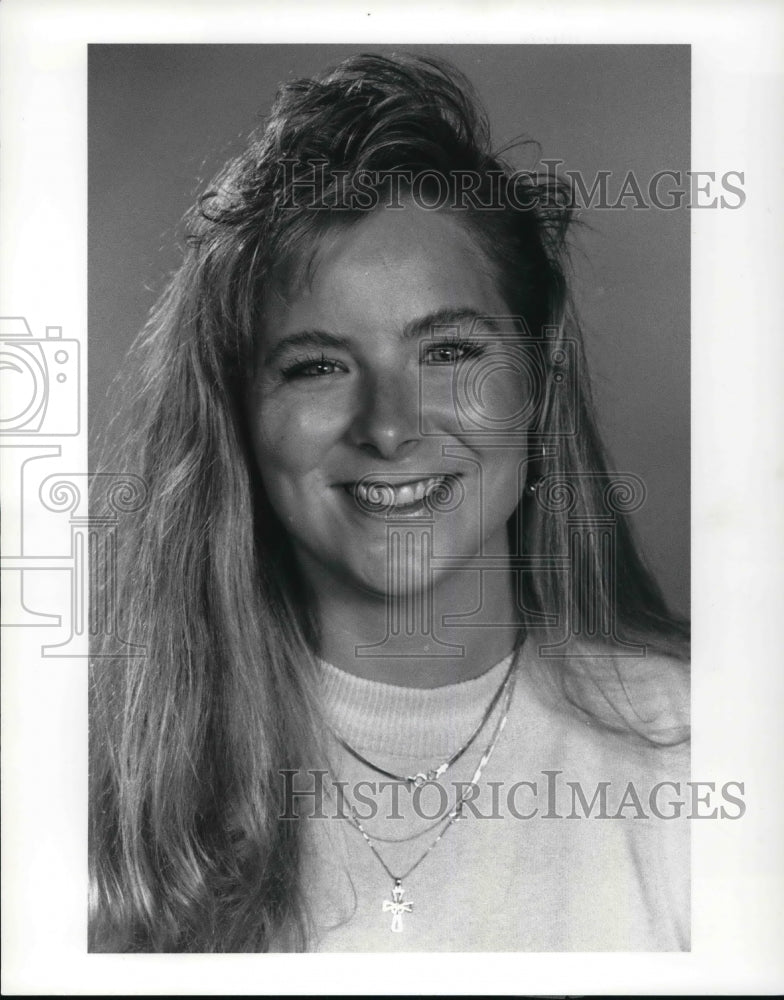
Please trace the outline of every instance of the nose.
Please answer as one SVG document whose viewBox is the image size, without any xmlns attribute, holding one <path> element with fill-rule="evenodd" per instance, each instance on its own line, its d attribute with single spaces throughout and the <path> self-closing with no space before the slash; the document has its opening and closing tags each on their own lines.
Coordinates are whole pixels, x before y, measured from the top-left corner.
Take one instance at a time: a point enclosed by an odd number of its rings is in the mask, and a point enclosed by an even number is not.
<svg viewBox="0 0 784 1000">
<path fill-rule="evenodd" d="M 372 455 L 388 461 L 407 456 L 416 448 L 420 440 L 419 419 L 419 384 L 417 378 L 402 373 L 398 376 L 386 374 L 364 380 L 349 429 L 349 437 L 353 445 Z"/>
</svg>

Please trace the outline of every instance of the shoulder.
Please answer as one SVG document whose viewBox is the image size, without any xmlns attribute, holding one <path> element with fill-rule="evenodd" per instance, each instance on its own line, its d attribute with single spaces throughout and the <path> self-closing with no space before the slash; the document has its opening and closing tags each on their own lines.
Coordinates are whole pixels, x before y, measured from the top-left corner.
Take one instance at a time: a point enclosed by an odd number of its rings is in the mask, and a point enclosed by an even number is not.
<svg viewBox="0 0 784 1000">
<path fill-rule="evenodd" d="M 645 646 L 635 655 L 619 655 L 618 651 L 597 642 L 572 641 L 554 656 L 546 644 L 537 641 L 529 655 L 533 676 L 546 679 L 551 706 L 562 714 L 578 716 L 606 730 L 627 735 L 649 745 L 673 746 L 687 742 L 690 732 L 690 668 L 687 660 Z"/>
</svg>

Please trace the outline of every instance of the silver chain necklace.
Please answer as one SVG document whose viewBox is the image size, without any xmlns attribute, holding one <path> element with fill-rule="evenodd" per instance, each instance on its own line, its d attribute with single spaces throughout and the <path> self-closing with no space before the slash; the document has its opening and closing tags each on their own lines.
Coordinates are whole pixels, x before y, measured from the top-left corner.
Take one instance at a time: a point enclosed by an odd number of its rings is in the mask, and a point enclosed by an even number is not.
<svg viewBox="0 0 784 1000">
<path fill-rule="evenodd" d="M 392 914 L 391 930 L 398 933 L 403 931 L 403 914 L 413 912 L 413 901 L 404 899 L 405 890 L 402 882 L 407 879 L 432 851 L 451 827 L 463 817 L 462 809 L 469 789 L 477 784 L 485 767 L 491 756 L 506 724 L 517 675 L 516 669 L 507 676 L 511 678 L 507 688 L 503 711 L 490 740 L 468 785 L 460 795 L 437 836 L 424 852 L 404 873 L 397 875 L 389 868 L 359 820 L 355 808 L 351 806 L 349 818 L 361 834 L 376 858 L 392 881 L 391 899 L 385 899 L 382 904 L 382 912 Z"/>
<path fill-rule="evenodd" d="M 466 742 L 453 753 L 450 757 L 435 768 L 412 775 L 398 775 L 383 768 L 369 760 L 353 747 L 338 733 L 333 730 L 333 734 L 338 743 L 353 757 L 359 762 L 391 780 L 405 783 L 410 787 L 421 787 L 426 783 L 438 779 L 467 752 L 477 738 L 489 719 L 510 682 L 515 669 L 519 653 L 519 647 L 512 655 L 512 660 L 506 675 L 496 691 L 480 721 Z"/>
</svg>

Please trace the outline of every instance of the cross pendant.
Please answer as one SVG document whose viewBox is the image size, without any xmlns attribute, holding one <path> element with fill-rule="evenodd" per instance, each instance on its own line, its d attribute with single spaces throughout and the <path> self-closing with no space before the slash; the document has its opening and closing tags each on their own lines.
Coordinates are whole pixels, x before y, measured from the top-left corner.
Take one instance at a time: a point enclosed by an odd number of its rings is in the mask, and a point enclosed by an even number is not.
<svg viewBox="0 0 784 1000">
<path fill-rule="evenodd" d="M 403 901 L 404 890 L 399 879 L 397 879 L 392 890 L 392 900 L 384 900 L 382 907 L 382 912 L 389 912 L 393 914 L 391 929 L 394 932 L 403 932 L 402 917 L 403 913 L 410 913 L 413 909 L 413 901 Z"/>
</svg>

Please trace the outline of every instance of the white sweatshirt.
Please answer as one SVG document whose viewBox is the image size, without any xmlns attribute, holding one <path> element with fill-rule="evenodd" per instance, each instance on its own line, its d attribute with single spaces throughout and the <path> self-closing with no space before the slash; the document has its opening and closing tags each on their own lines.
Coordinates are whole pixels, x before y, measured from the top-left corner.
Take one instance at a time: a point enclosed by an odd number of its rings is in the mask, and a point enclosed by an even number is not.
<svg viewBox="0 0 784 1000">
<path fill-rule="evenodd" d="M 452 823 L 429 851 L 488 746 L 503 711 L 503 698 L 469 749 L 436 782 L 416 792 L 407 783 L 396 784 L 354 758 L 331 738 L 321 774 L 302 772 L 288 779 L 297 790 L 324 792 L 323 801 L 306 794 L 297 805 L 305 830 L 304 886 L 312 922 L 310 948 L 315 951 L 664 951 L 689 949 L 689 817 L 695 808 L 688 782 L 688 743 L 665 746 L 614 731 L 573 708 L 547 680 L 561 665 L 541 657 L 531 641 L 522 651 L 507 721 L 460 821 Z M 417 774 L 445 761 L 472 734 L 509 668 L 509 657 L 476 679 L 433 689 L 411 689 L 362 679 L 323 663 L 324 711 L 333 729 L 368 761 L 397 775 Z M 644 659 L 570 661 L 573 676 L 604 676 L 601 685 L 586 684 L 583 697 L 593 698 L 598 713 L 617 726 L 620 717 L 646 734 L 673 739 L 686 732 L 688 690 L 683 668 L 676 661 L 650 655 Z M 353 802 L 362 826 L 392 875 L 401 878 L 403 892 L 393 893 L 394 882 L 348 815 Z M 617 710 L 608 709 L 607 691 Z"/>
</svg>

